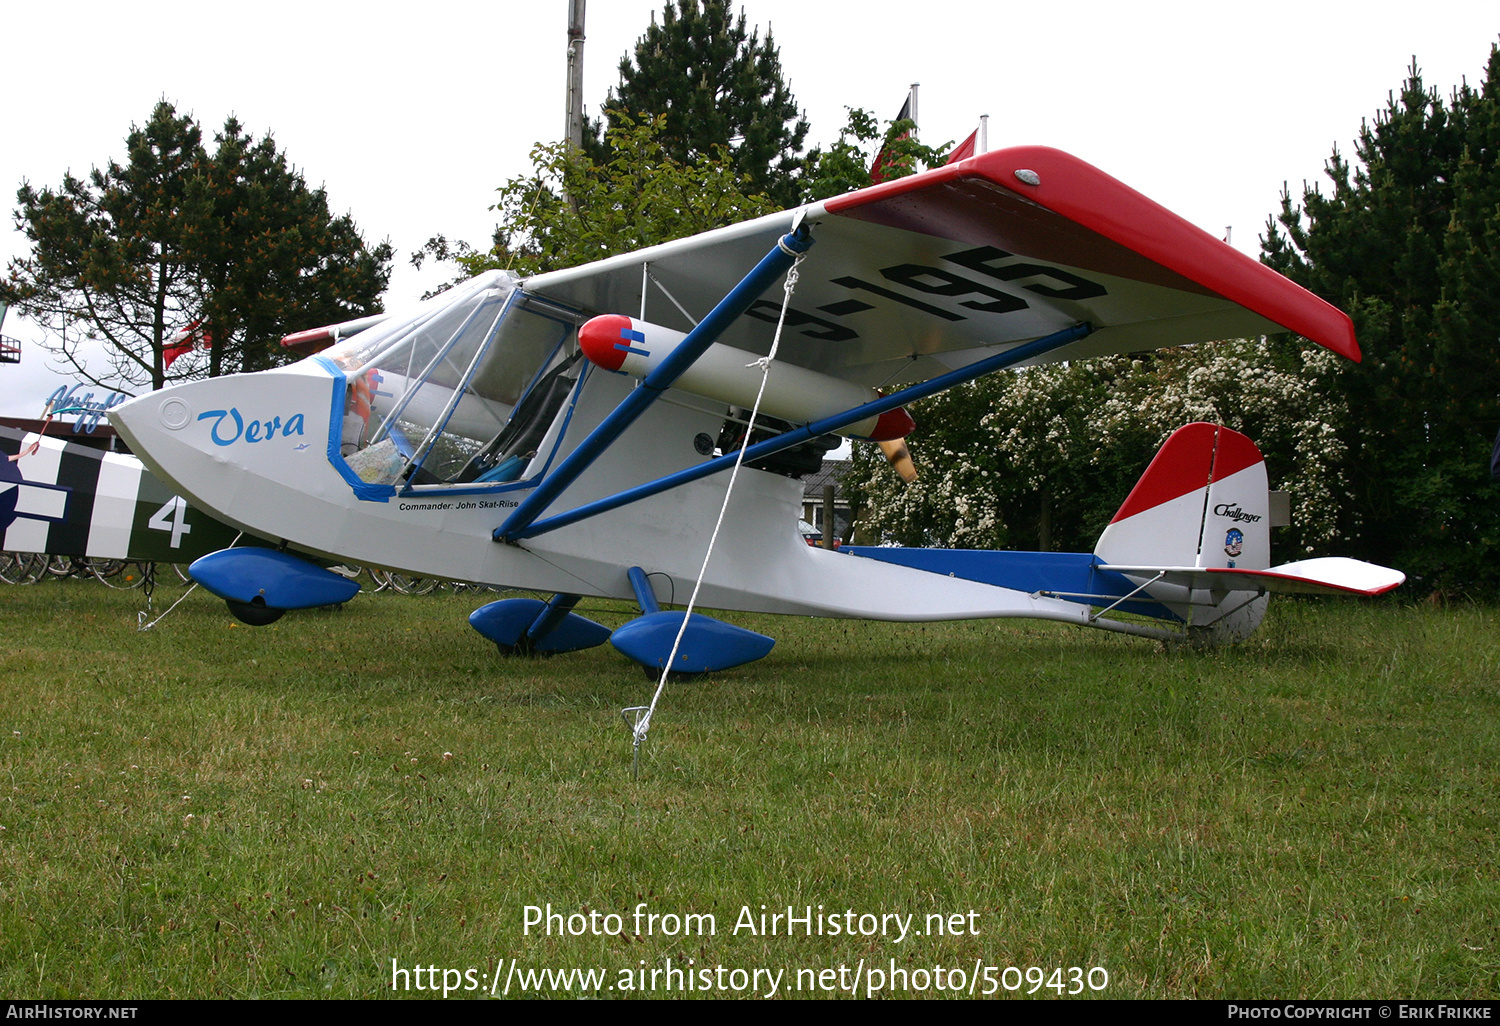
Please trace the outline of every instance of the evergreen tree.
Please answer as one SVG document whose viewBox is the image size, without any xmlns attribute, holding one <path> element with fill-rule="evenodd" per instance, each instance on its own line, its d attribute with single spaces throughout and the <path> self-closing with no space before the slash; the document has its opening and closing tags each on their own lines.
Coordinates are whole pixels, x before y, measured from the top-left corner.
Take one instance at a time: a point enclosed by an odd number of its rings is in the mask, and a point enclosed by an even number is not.
<svg viewBox="0 0 1500 1026">
<path fill-rule="evenodd" d="M 210 375 L 266 369 L 288 359 L 278 340 L 290 331 L 354 318 L 381 311 L 380 297 L 388 286 L 393 248 L 387 243 L 367 248 L 351 216 L 331 216 L 324 190 L 310 188 L 268 135 L 254 141 L 232 116 L 215 139 L 216 148 L 206 172 L 213 203 L 211 218 L 197 241 L 197 269 L 205 294 L 199 313 L 214 340 L 229 343 L 211 346 Z"/>
<path fill-rule="evenodd" d="M 1352 456 L 1347 473 L 1352 487 L 1343 528 L 1357 554 L 1400 567 L 1431 589 L 1493 588 L 1500 578 L 1500 527 L 1487 461 L 1500 418 L 1500 93 L 1500 49 L 1492 47 L 1485 80 L 1477 90 L 1465 83 L 1446 100 L 1424 85 L 1415 62 L 1403 87 L 1358 135 L 1353 163 L 1336 151 L 1326 166 L 1332 194 L 1305 187 L 1299 204 L 1284 192 L 1280 214 L 1268 224 L 1263 261 L 1351 314 L 1364 355 L 1363 363 L 1334 369 L 1326 385 L 1346 393 L 1351 415 L 1343 440 Z"/>
<path fill-rule="evenodd" d="M 734 18 L 728 0 L 679 0 L 665 5 L 659 25 L 655 18 L 620 66 L 621 83 L 602 106 L 609 128 L 656 117 L 664 118 L 660 141 L 666 153 L 681 166 L 712 158 L 716 148 L 723 147 L 731 154 L 734 169 L 748 180 L 748 193 L 765 193 L 783 208 L 800 202 L 799 178 L 804 164 L 802 153 L 808 127 L 782 74 L 778 50 L 769 29 L 762 41 L 758 29 L 748 30 L 744 11 Z M 608 141 L 597 121 L 586 135 L 586 148 L 597 164 L 609 160 Z"/>
<path fill-rule="evenodd" d="M 133 128 L 127 138 L 128 161 L 93 169 L 85 181 L 68 174 L 59 189 L 20 187 L 15 222 L 33 244 L 29 256 L 12 261 L 0 297 L 55 332 L 52 349 L 82 377 L 100 386 L 159 388 L 168 381 L 268 367 L 288 359 L 276 342 L 289 331 L 375 313 L 389 277 L 390 245 L 367 249 L 349 217 L 332 218 L 322 189 L 309 189 L 268 136 L 255 143 L 231 117 L 209 153 L 196 123 L 163 100 L 145 126 Z M 184 330 L 204 346 L 173 361 L 169 349 Z M 84 342 L 103 342 L 108 367 L 90 366 Z"/>
</svg>

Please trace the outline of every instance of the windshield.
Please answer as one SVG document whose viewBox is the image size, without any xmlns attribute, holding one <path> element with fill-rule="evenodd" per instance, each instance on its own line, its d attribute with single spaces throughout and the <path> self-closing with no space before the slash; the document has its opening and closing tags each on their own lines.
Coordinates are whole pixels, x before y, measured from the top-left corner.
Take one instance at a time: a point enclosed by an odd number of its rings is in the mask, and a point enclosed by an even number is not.
<svg viewBox="0 0 1500 1026">
<path fill-rule="evenodd" d="M 346 373 L 346 388 L 339 451 L 348 468 L 365 483 L 406 487 L 511 481 L 522 478 L 582 370 L 576 343 L 576 314 L 526 294 L 506 272 L 490 272 L 426 301 L 411 314 L 391 319 L 355 336 L 324 354 Z"/>
</svg>

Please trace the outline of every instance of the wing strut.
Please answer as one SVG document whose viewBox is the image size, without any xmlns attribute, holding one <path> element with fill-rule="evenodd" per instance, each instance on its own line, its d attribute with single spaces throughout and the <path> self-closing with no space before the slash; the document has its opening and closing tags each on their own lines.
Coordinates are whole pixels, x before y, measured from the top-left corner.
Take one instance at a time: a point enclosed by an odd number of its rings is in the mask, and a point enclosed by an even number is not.
<svg viewBox="0 0 1500 1026">
<path fill-rule="evenodd" d="M 1086 337 L 1092 330 L 1089 324 L 1081 323 L 1024 344 L 834 416 L 811 423 L 750 446 L 744 450 L 744 460 L 749 462 L 926 397 L 972 379 L 1018 364 Z M 736 453 L 727 453 L 705 462 L 540 521 L 510 528 L 510 521 L 495 534 L 496 540 L 517 540 L 542 534 L 612 510 L 706 476 L 731 469 L 736 463 Z M 511 516 L 514 521 L 524 505 Z"/>
<path fill-rule="evenodd" d="M 494 541 L 515 542 L 524 530 L 618 438 L 746 309 L 814 243 L 810 233 L 803 225 L 779 239 L 777 244 L 710 312 L 662 363 L 613 409 L 557 468 L 545 477 L 493 533 Z"/>
</svg>

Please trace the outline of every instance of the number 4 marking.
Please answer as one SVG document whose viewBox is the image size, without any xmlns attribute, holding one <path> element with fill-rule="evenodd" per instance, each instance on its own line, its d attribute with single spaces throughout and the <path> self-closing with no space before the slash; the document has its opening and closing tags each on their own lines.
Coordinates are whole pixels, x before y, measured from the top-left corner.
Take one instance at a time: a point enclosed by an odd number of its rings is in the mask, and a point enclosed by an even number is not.
<svg viewBox="0 0 1500 1026">
<path fill-rule="evenodd" d="M 185 520 L 188 504 L 181 496 L 174 496 L 149 519 L 148 527 L 152 529 L 171 532 L 170 548 L 179 549 L 182 535 L 191 533 L 191 527 Z"/>
</svg>

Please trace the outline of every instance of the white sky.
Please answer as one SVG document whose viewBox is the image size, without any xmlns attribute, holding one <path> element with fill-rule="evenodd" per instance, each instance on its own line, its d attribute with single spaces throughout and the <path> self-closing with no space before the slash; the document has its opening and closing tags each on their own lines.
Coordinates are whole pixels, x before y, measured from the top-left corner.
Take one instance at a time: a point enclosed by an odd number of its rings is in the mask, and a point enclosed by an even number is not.
<svg viewBox="0 0 1500 1026">
<path fill-rule="evenodd" d="M 893 118 L 911 82 L 920 82 L 921 137 L 930 143 L 962 138 L 988 113 L 990 148 L 1032 143 L 1056 146 L 1091 162 L 1218 237 L 1233 225 L 1232 244 L 1251 255 L 1284 183 L 1316 179 L 1335 142 L 1347 153 L 1359 126 L 1401 82 L 1414 54 L 1428 83 L 1446 93 L 1462 79 L 1480 80 L 1500 23 L 1494 1 L 1432 0 L 1421 5 L 1333 0 L 1265 0 L 1255 5 L 1155 2 L 1010 3 L 934 0 L 918 3 L 743 0 L 750 23 L 773 28 L 786 76 L 811 123 L 809 145 L 834 139 L 850 104 Z M 493 189 L 527 168 L 530 147 L 563 134 L 567 0 L 395 4 L 268 0 L 247 7 L 155 0 L 16 5 L 7 8 L 0 41 L 7 95 L 0 178 L 8 214 L 23 178 L 39 188 L 124 155 L 124 136 L 163 96 L 195 115 L 209 136 L 233 112 L 256 137 L 268 130 L 311 183 L 325 186 L 335 213 L 350 211 L 369 242 L 389 238 L 399 254 L 386 306 L 403 305 L 446 277 L 443 270 L 412 271 L 406 258 L 435 232 L 484 244 L 492 231 Z M 593 0 L 587 11 L 585 102 L 591 115 L 618 77 L 617 66 L 664 0 Z M 36 416 L 56 383 L 35 327 L 12 313 L 3 332 L 24 341 L 21 365 L 0 365 L 0 415 Z M 28 247 L 8 216 L 0 226 L 0 256 L 7 263 Z"/>
</svg>

